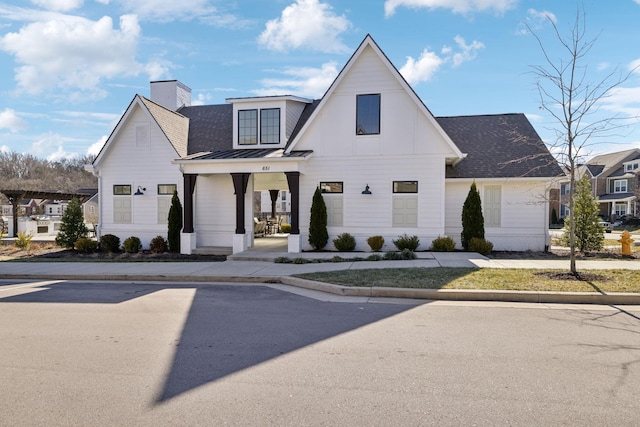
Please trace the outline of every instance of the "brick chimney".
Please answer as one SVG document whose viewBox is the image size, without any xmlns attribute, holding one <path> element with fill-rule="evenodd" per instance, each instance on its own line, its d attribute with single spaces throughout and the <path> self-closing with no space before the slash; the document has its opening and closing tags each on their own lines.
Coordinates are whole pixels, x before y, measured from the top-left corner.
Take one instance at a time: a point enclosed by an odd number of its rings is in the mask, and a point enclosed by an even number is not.
<svg viewBox="0 0 640 427">
<path fill-rule="evenodd" d="M 167 80 L 165 81 L 152 81 L 150 84 L 150 92 L 151 100 L 161 105 L 170 110 L 175 111 L 184 106 L 191 106 L 191 89 L 177 80 Z"/>
</svg>

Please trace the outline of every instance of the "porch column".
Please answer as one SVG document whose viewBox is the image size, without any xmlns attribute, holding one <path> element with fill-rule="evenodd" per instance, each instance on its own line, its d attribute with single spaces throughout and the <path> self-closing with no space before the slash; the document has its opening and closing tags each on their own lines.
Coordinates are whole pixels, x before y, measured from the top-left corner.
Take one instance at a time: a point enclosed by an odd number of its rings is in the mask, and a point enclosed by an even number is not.
<svg viewBox="0 0 640 427">
<path fill-rule="evenodd" d="M 236 197 L 236 225 L 235 234 L 240 234 L 244 235 L 246 233 L 244 217 L 245 204 L 245 200 L 244 200 L 249 178 L 250 174 L 248 173 L 231 173 L 234 187 L 234 193 Z"/>
<path fill-rule="evenodd" d="M 279 190 L 269 190 L 271 202 L 271 217 L 274 218 L 276 217 L 276 202 L 279 194 Z"/>
<path fill-rule="evenodd" d="M 290 195 L 291 193 L 291 234 L 298 235 L 300 234 L 299 227 L 299 180 L 300 172 L 285 172 L 287 179 Z"/>
<path fill-rule="evenodd" d="M 193 203 L 193 197 L 197 176 L 197 174 L 183 174 L 184 186 L 184 192 L 183 233 L 194 233 Z"/>
</svg>

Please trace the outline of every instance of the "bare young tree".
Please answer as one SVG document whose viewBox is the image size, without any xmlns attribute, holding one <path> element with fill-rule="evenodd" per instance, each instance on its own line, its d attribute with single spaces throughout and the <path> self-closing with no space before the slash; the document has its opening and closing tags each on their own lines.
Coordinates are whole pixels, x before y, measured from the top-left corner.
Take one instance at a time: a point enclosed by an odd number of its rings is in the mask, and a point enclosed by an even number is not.
<svg viewBox="0 0 640 427">
<path fill-rule="evenodd" d="M 585 12 L 577 10 L 575 20 L 566 36 L 561 33 L 554 19 L 548 18 L 563 53 L 560 59 L 552 58 L 541 37 L 528 25 L 528 29 L 536 39 L 544 56 L 545 64 L 531 66 L 535 76 L 542 109 L 551 115 L 555 124 L 554 130 L 556 139 L 551 149 L 569 174 L 570 187 L 569 212 L 573 214 L 576 183 L 576 170 L 581 158 L 588 154 L 586 148 L 613 135 L 615 130 L 623 127 L 628 117 L 602 115 L 599 111 L 604 100 L 612 95 L 614 90 L 629 78 L 630 74 L 621 74 L 617 68 L 601 79 L 593 81 L 589 80 L 588 54 L 597 40 L 587 38 Z M 570 261 L 570 270 L 573 275 L 577 275 L 576 262 L 576 246 L 574 214 L 570 216 L 569 233 Z"/>
</svg>

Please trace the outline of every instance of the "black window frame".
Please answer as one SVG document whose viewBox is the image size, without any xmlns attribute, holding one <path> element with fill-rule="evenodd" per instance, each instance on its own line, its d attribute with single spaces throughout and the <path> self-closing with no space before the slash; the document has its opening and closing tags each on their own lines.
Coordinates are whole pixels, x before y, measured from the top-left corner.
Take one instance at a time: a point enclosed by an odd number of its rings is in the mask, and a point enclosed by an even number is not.
<svg viewBox="0 0 640 427">
<path fill-rule="evenodd" d="M 117 185 L 113 185 L 113 195 L 117 196 L 121 196 L 132 195 L 131 191 L 132 187 L 131 185 L 127 185 L 115 184 Z M 122 191 L 118 191 L 115 189 L 119 188 L 123 190 Z M 128 193 L 127 191 L 128 188 Z"/>
<path fill-rule="evenodd" d="M 177 185 L 175 184 L 158 184 L 157 187 L 157 194 L 166 196 L 169 195 L 173 195 L 175 190 L 176 192 L 177 190 Z M 161 187 L 173 187 L 173 189 L 172 191 L 167 193 L 168 192 L 161 191 Z"/>
<path fill-rule="evenodd" d="M 418 185 L 418 181 L 413 181 L 404 180 L 400 181 L 393 181 L 392 187 L 393 193 L 394 194 L 417 194 L 419 189 Z M 415 191 L 405 191 L 400 189 L 398 185 L 405 184 L 415 185 Z"/>
<path fill-rule="evenodd" d="M 355 129 L 356 135 L 380 135 L 381 103 L 381 93 L 373 94 L 362 94 L 356 95 L 356 124 Z M 377 105 L 370 101 L 366 102 L 365 100 L 377 98 Z"/>
<path fill-rule="evenodd" d="M 343 194 L 344 190 L 344 182 L 342 181 L 324 181 L 319 183 L 321 193 L 326 194 Z M 339 191 L 334 191 L 332 187 L 335 185 L 340 187 Z M 324 189 L 329 187 L 329 190 Z"/>
<path fill-rule="evenodd" d="M 261 109 L 259 113 L 260 129 L 260 137 L 259 135 L 260 144 L 280 144 L 281 124 L 281 113 L 280 108 L 267 108 L 265 109 Z M 265 125 L 264 120 L 264 112 L 268 111 L 277 111 L 277 133 L 265 132 L 265 126 L 268 126 L 267 129 L 273 129 L 274 126 Z M 276 137 L 276 141 L 265 141 L 265 134 L 270 136 L 275 135 Z M 272 120 L 274 118 L 268 117 Z"/>
<path fill-rule="evenodd" d="M 259 123 L 259 109 L 248 109 L 246 110 L 238 110 L 238 145 L 257 145 L 259 141 L 258 127 Z M 248 134 L 243 133 L 243 130 L 249 130 L 253 129 L 254 133 L 253 137 L 255 138 L 255 142 L 242 142 L 244 137 L 245 139 Z M 242 114 L 252 113 L 256 116 L 250 120 L 255 120 L 255 122 L 252 126 L 244 125 L 245 122 L 249 121 L 249 119 L 241 117 Z"/>
</svg>

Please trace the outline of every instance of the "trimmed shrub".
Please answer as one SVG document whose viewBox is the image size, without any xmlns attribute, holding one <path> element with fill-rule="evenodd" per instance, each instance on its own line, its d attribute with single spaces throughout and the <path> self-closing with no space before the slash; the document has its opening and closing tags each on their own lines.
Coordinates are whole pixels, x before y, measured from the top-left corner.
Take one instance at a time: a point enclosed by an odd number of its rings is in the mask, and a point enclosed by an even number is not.
<svg viewBox="0 0 640 427">
<path fill-rule="evenodd" d="M 336 239 L 332 240 L 334 245 L 337 250 L 342 252 L 347 251 L 353 251 L 356 246 L 356 240 L 351 234 L 347 233 L 343 233 L 338 235 Z"/>
<path fill-rule="evenodd" d="M 367 242 L 370 247 L 372 251 L 376 252 L 380 251 L 384 244 L 384 238 L 381 236 L 377 235 L 377 236 L 368 237 Z"/>
<path fill-rule="evenodd" d="M 283 257 L 277 257 L 274 261 L 274 263 L 291 263 L 292 261 L 290 258 L 282 256 Z"/>
<path fill-rule="evenodd" d="M 484 239 L 476 238 L 472 238 L 469 244 L 469 251 L 479 253 L 483 255 L 488 255 L 492 252 L 493 248 L 493 244 L 491 242 Z"/>
<path fill-rule="evenodd" d="M 383 259 L 386 260 L 400 260 L 401 258 L 401 256 L 399 252 L 389 251 L 385 253 Z"/>
<path fill-rule="evenodd" d="M 84 253 L 92 253 L 96 251 L 98 247 L 98 242 L 91 239 L 85 237 L 81 237 L 75 242 L 74 249 L 79 252 Z"/>
<path fill-rule="evenodd" d="M 365 259 L 368 261 L 379 261 L 384 259 L 384 256 L 383 256 L 379 254 L 372 254 Z"/>
<path fill-rule="evenodd" d="M 417 258 L 417 256 L 414 251 L 406 248 L 399 253 L 401 261 L 402 260 L 412 260 Z"/>
<path fill-rule="evenodd" d="M 31 245 L 31 241 L 33 236 L 31 233 L 28 233 L 23 231 L 17 234 L 17 238 L 15 242 L 15 246 L 21 249 L 26 250 L 30 249 Z"/>
<path fill-rule="evenodd" d="M 105 234 L 100 237 L 100 245 L 99 243 L 100 248 L 103 252 L 107 252 L 116 253 L 120 251 L 120 238 L 112 234 Z"/>
<path fill-rule="evenodd" d="M 342 262 L 345 262 L 345 259 L 341 257 L 336 255 L 326 261 L 336 263 Z"/>
<path fill-rule="evenodd" d="M 327 218 L 326 204 L 325 203 L 319 187 L 317 187 L 313 196 L 310 216 L 309 235 L 308 240 L 311 246 L 312 246 L 317 250 L 323 249 L 326 245 L 328 241 Z"/>
<path fill-rule="evenodd" d="M 406 249 L 410 249 L 408 250 L 414 251 L 418 248 L 419 244 L 419 240 L 418 236 L 408 236 L 406 233 L 398 237 L 399 238 L 393 241 L 393 243 L 399 251 Z"/>
<path fill-rule="evenodd" d="M 159 235 L 155 237 L 150 241 L 149 251 L 153 253 L 163 253 L 168 251 L 168 244 L 166 239 L 162 236 Z"/>
<path fill-rule="evenodd" d="M 280 228 L 282 233 L 290 233 L 291 231 L 291 225 L 287 223 L 283 223 Z"/>
<path fill-rule="evenodd" d="M 294 263 L 292 264 L 303 264 L 310 263 L 311 261 L 304 258 L 294 258 L 292 262 Z"/>
<path fill-rule="evenodd" d="M 444 237 L 439 237 L 433 240 L 431 247 L 431 251 L 438 252 L 449 252 L 454 251 L 456 246 L 455 241 L 450 237 L 446 236 Z"/>
<path fill-rule="evenodd" d="M 466 199 L 463 205 L 461 218 L 462 224 L 461 242 L 464 249 L 469 251 L 469 244 L 472 238 L 479 238 L 484 239 L 484 220 L 482 210 L 480 195 L 474 181 L 471 186 Z"/>
<path fill-rule="evenodd" d="M 175 253 L 180 253 L 180 233 L 183 227 L 182 216 L 182 206 L 177 191 L 174 191 L 168 216 L 168 247 L 170 252 Z"/>
<path fill-rule="evenodd" d="M 133 236 L 126 238 L 123 244 L 123 248 L 124 252 L 129 253 L 137 253 L 142 249 L 142 245 L 140 239 L 137 237 Z"/>
</svg>

